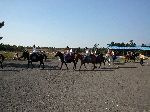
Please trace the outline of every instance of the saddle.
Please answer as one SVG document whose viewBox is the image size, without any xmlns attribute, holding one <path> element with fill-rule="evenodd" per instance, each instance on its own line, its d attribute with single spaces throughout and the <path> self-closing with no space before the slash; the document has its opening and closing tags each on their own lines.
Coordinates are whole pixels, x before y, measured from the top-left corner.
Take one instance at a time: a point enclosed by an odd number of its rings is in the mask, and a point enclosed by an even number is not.
<svg viewBox="0 0 150 112">
<path fill-rule="evenodd" d="M 92 58 L 91 56 L 84 56 L 83 60 L 87 62 L 87 63 L 91 62 Z"/>
<path fill-rule="evenodd" d="M 68 54 L 64 56 L 64 61 L 68 63 L 71 63 L 71 56 L 72 55 Z"/>
<path fill-rule="evenodd" d="M 38 59 L 39 54 L 35 52 L 34 52 L 30 55 L 30 59 L 33 61 L 37 61 Z"/>
</svg>

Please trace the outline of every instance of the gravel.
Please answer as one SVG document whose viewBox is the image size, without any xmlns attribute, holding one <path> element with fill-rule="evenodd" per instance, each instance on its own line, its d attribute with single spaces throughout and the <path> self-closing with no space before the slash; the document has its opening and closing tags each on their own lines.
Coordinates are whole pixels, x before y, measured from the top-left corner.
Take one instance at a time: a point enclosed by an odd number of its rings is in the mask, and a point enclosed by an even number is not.
<svg viewBox="0 0 150 112">
<path fill-rule="evenodd" d="M 63 67 L 63 70 L 59 70 L 60 62 L 56 60 L 52 60 L 45 63 L 45 69 L 43 70 L 39 68 L 37 63 L 34 63 L 34 67 L 32 70 L 31 68 L 27 69 L 27 61 L 6 61 L 4 64 L 4 69 L 0 69 L 0 112 L 150 112 L 150 61 L 148 61 L 142 66 L 138 63 L 127 63 L 125 64 L 117 63 L 114 65 L 108 66 L 108 63 L 105 68 L 103 64 L 101 68 L 98 68 L 94 71 L 92 71 L 92 64 L 87 64 L 87 70 L 83 66 L 81 71 L 78 70 L 80 64 L 77 65 L 77 70 L 73 70 L 73 63 L 68 65 L 70 70 L 66 70 L 65 64 Z"/>
</svg>

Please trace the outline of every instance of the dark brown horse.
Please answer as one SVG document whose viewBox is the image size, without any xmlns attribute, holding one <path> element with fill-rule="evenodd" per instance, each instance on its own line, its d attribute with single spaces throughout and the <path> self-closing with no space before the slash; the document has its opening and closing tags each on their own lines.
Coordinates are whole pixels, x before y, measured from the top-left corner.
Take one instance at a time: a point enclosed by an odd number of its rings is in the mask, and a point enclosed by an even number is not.
<svg viewBox="0 0 150 112">
<path fill-rule="evenodd" d="M 0 63 L 2 70 L 3 68 L 3 62 L 5 58 L 1 53 L 0 56 Z"/>
<path fill-rule="evenodd" d="M 93 70 L 97 67 L 95 66 L 96 62 L 96 56 L 92 54 L 88 55 L 90 56 L 85 56 L 81 54 L 76 54 L 76 60 L 77 62 L 79 58 L 81 62 L 81 64 L 79 70 L 81 69 L 82 65 L 84 65 L 86 69 L 85 63 L 92 63 L 94 65 Z"/>
<path fill-rule="evenodd" d="M 76 65 L 75 56 L 73 52 L 71 55 L 69 54 L 64 55 L 64 54 L 59 51 L 58 51 L 55 56 L 56 58 L 58 56 L 59 57 L 61 61 L 61 65 L 60 69 L 62 69 L 63 64 L 65 63 L 67 70 L 68 68 L 67 63 L 69 63 L 73 62 L 74 64 L 73 70 L 74 69 L 76 69 Z"/>
<path fill-rule="evenodd" d="M 103 57 L 103 54 L 100 54 L 97 56 L 93 54 L 91 54 L 88 56 L 83 55 L 78 53 L 77 55 L 76 53 L 76 59 L 75 57 L 77 63 L 79 58 L 80 62 L 81 60 L 81 64 L 79 70 L 80 70 L 83 64 L 85 67 L 86 68 L 85 64 L 88 63 L 92 63 L 94 66 L 92 70 L 94 70 L 96 67 L 97 69 L 96 64 L 100 64 L 99 69 L 101 65 L 102 62 L 105 66 L 105 57 Z"/>
<path fill-rule="evenodd" d="M 21 57 L 22 58 L 29 60 L 28 61 L 28 69 L 30 64 L 32 65 L 32 69 L 33 68 L 33 64 L 31 63 L 40 61 L 40 63 L 39 67 L 41 67 L 42 64 L 43 66 L 42 68 L 44 69 L 44 60 L 43 62 L 44 58 L 44 55 L 43 54 L 38 52 L 34 52 L 30 54 L 28 51 L 24 51 Z"/>
</svg>

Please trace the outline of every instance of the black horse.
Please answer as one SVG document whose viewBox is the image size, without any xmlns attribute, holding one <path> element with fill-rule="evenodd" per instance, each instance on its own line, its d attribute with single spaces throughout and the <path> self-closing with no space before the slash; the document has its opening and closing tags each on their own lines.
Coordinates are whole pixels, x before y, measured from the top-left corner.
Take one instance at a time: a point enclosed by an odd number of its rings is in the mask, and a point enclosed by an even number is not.
<svg viewBox="0 0 150 112">
<path fill-rule="evenodd" d="M 98 64 L 100 64 L 99 69 L 102 63 L 103 63 L 105 67 L 105 58 L 102 53 L 100 55 L 99 53 L 96 57 L 96 64 L 100 63 Z"/>
<path fill-rule="evenodd" d="M 30 54 L 28 51 L 24 51 L 21 57 L 28 60 L 28 69 L 30 64 L 32 65 L 32 69 L 33 67 L 33 66 L 32 62 L 36 62 L 40 61 L 40 63 L 39 67 L 41 67 L 42 64 L 43 66 L 42 68 L 44 69 L 44 64 L 43 59 L 44 61 L 44 55 L 43 54 L 38 52 L 34 52 Z"/>
<path fill-rule="evenodd" d="M 64 55 L 64 54 L 59 51 L 58 51 L 55 56 L 56 58 L 58 55 L 61 61 L 61 65 L 60 69 L 62 69 L 62 65 L 65 63 L 67 70 L 68 68 L 67 63 L 69 63 L 73 62 L 74 64 L 73 70 L 74 69 L 76 69 L 76 63 L 75 58 L 75 54 L 72 53 L 71 55 L 69 54 Z"/>
<path fill-rule="evenodd" d="M 0 63 L 2 70 L 3 68 L 3 62 L 5 58 L 1 53 L 0 56 Z"/>
</svg>

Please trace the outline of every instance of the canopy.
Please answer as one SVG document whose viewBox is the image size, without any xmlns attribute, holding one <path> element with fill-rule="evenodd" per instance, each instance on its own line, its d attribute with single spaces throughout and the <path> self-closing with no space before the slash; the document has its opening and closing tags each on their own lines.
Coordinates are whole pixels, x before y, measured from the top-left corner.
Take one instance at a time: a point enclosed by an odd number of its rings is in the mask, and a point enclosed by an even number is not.
<svg viewBox="0 0 150 112">
<path fill-rule="evenodd" d="M 146 51 L 146 50 L 150 51 L 150 47 L 123 47 L 113 46 L 109 46 L 108 49 L 117 50 L 142 50 Z"/>
</svg>

